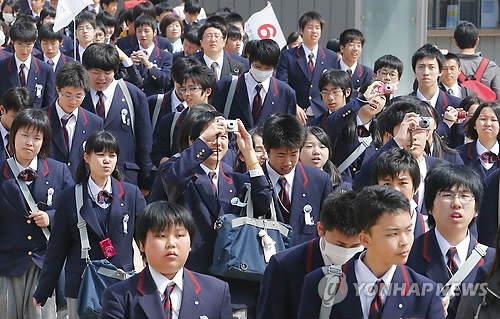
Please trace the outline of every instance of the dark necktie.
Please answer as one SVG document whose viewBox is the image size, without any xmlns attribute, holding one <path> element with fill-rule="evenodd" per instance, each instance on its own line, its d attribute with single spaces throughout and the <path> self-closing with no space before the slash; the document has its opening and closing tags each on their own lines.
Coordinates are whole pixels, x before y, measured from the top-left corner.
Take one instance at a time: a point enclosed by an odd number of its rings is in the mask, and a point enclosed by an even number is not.
<svg viewBox="0 0 500 319">
<path fill-rule="evenodd" d="M 52 67 L 54 66 L 54 62 L 50 59 L 46 61 L 48 62 L 47 63 Z"/>
<path fill-rule="evenodd" d="M 26 80 L 24 71 L 25 67 L 25 64 L 23 63 L 21 63 L 20 66 L 19 76 L 20 82 L 21 87 L 25 87 L 26 85 Z"/>
<path fill-rule="evenodd" d="M 5 137 L 7 141 L 7 143 L 5 147 L 6 154 L 6 158 L 9 158 L 13 156 L 12 150 L 10 144 L 10 133 L 7 133 Z"/>
<path fill-rule="evenodd" d="M 453 90 L 451 88 L 447 90 L 447 92 L 448 94 L 453 96 L 454 94 Z"/>
<path fill-rule="evenodd" d="M 216 172 L 212 171 L 211 170 L 208 174 L 208 176 L 211 182 L 212 186 L 213 189 L 216 190 L 216 186 L 213 179 L 215 178 L 216 174 Z"/>
<path fill-rule="evenodd" d="M 488 151 L 489 152 L 485 152 L 480 155 L 481 160 L 486 163 L 494 163 L 498 161 L 500 157 L 492 152 Z"/>
<path fill-rule="evenodd" d="M 183 103 L 180 103 L 176 108 L 177 112 L 182 112 L 184 110 L 184 106 Z"/>
<path fill-rule="evenodd" d="M 308 64 L 309 69 L 311 77 L 312 77 L 314 70 L 315 67 L 313 62 L 314 54 L 311 52 L 308 57 L 309 57 Z"/>
<path fill-rule="evenodd" d="M 369 315 L 368 318 L 371 319 L 376 319 L 381 318 L 383 304 L 382 303 L 382 298 L 380 293 L 382 288 L 384 284 L 383 280 L 377 280 L 377 281 L 373 287 L 373 289 L 377 289 L 376 293 L 371 303 L 369 311 Z"/>
<path fill-rule="evenodd" d="M 109 204 L 111 203 L 113 198 L 112 194 L 111 194 L 106 191 L 100 191 L 97 196 L 97 202 L 100 204 Z"/>
<path fill-rule="evenodd" d="M 352 76 L 352 71 L 349 67 L 346 71 L 351 78 Z"/>
<path fill-rule="evenodd" d="M 211 65 L 211 68 L 214 73 L 215 77 L 218 78 L 217 75 L 217 71 L 216 71 L 218 64 L 217 62 L 213 62 Z"/>
<path fill-rule="evenodd" d="M 457 253 L 457 249 L 454 247 L 450 247 L 450 248 L 446 254 L 448 258 L 448 260 L 447 265 L 452 274 L 455 274 L 458 270 L 458 266 L 455 260 L 455 257 Z"/>
<path fill-rule="evenodd" d="M 175 287 L 175 282 L 173 285 L 169 285 L 165 290 L 164 295 L 163 308 L 165 312 L 166 317 L 164 318 L 168 319 L 171 319 L 173 316 L 173 308 L 171 300 L 171 296 L 170 298 L 172 292 Z"/>
<path fill-rule="evenodd" d="M 97 96 L 98 94 L 99 99 L 96 105 L 96 111 L 97 115 L 101 117 L 104 121 L 105 119 L 105 111 L 104 96 L 102 91 L 97 91 Z"/>
<path fill-rule="evenodd" d="M 263 87 L 260 83 L 256 85 L 255 90 L 256 88 L 256 93 L 253 100 L 252 107 L 252 115 L 254 122 L 257 120 L 260 114 L 262 106 L 262 99 L 260 93 Z"/>
<path fill-rule="evenodd" d="M 284 208 L 288 211 L 290 210 L 291 203 L 290 200 L 288 193 L 286 189 L 287 181 L 285 177 L 283 176 L 281 176 L 278 181 L 279 184 L 281 188 L 279 194 L 279 199 L 281 202 Z"/>
<path fill-rule="evenodd" d="M 363 125 L 358 125 L 357 128 L 357 132 L 359 137 L 365 138 L 371 135 L 367 128 Z"/>
<path fill-rule="evenodd" d="M 37 172 L 32 169 L 28 167 L 29 168 L 27 168 L 19 173 L 18 175 L 18 179 L 28 182 L 33 181 L 37 178 L 38 178 L 38 176 Z"/>
<path fill-rule="evenodd" d="M 63 118 L 61 118 L 61 122 L 62 126 L 63 134 L 66 144 L 68 151 L 70 150 L 69 141 L 69 132 L 67 126 L 68 121 L 72 118 L 73 114 L 72 113 L 69 117 L 65 118 L 67 116 L 63 116 Z"/>
</svg>

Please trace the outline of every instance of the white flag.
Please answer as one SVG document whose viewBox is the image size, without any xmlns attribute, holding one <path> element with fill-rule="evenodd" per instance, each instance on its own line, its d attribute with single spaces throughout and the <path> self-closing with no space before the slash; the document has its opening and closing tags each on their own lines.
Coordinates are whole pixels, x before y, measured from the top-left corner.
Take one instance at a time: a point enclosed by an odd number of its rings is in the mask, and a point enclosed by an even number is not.
<svg viewBox="0 0 500 319">
<path fill-rule="evenodd" d="M 70 24 L 74 19 L 83 9 L 89 5 L 93 4 L 93 0 L 59 0 L 56 11 L 56 15 L 53 30 L 55 33 Z"/>
<path fill-rule="evenodd" d="M 286 45 L 286 42 L 282 31 L 273 9 L 271 3 L 267 1 L 267 6 L 262 10 L 253 14 L 248 20 L 245 24 L 245 30 L 248 35 L 249 40 L 272 39 L 276 41 L 280 48 Z"/>
</svg>

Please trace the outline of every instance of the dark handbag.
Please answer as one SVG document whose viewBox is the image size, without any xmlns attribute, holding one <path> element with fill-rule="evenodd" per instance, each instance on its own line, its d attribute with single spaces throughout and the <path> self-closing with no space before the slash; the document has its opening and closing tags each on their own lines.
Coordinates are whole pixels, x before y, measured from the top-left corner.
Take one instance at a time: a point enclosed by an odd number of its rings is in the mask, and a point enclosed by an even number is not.
<svg viewBox="0 0 500 319">
<path fill-rule="evenodd" d="M 220 217 L 215 223 L 214 227 L 217 231 L 213 261 L 210 272 L 216 276 L 254 281 L 259 281 L 262 276 L 271 256 L 290 247 L 292 240 L 292 230 L 291 226 L 277 221 L 275 208 L 273 202 L 271 202 L 271 219 L 254 218 L 250 187 L 247 183 L 247 190 L 244 203 L 232 203 L 243 208 L 240 216 L 232 214 L 226 214 Z"/>
<path fill-rule="evenodd" d="M 77 226 L 79 230 L 81 243 L 81 258 L 86 260 L 87 265 L 82 276 L 77 302 L 77 309 L 80 319 L 97 319 L 101 310 L 101 296 L 106 288 L 118 282 L 126 279 L 134 275 L 134 272 L 127 273 L 123 270 L 118 268 L 106 259 L 98 260 L 91 260 L 89 255 L 90 245 L 85 221 L 80 214 L 80 210 L 83 205 L 83 189 L 81 184 L 75 185 L 75 194 L 77 210 L 77 217 L 78 221 Z"/>
</svg>

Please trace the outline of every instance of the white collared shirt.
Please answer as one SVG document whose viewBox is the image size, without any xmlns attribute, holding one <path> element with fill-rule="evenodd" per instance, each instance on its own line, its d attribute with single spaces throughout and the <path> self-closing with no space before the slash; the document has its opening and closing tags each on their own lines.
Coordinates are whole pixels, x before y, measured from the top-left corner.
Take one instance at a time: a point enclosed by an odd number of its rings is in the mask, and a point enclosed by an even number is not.
<svg viewBox="0 0 500 319">
<path fill-rule="evenodd" d="M 109 86 L 104 90 L 101 92 L 103 92 L 103 96 L 105 108 L 105 117 L 107 117 L 112 101 L 115 91 L 117 83 L 117 81 L 113 80 Z M 90 88 L 90 92 L 93 104 L 94 104 L 94 109 L 97 104 L 99 100 L 99 97 L 96 90 L 92 88 Z"/>
<path fill-rule="evenodd" d="M 164 293 L 168 285 L 176 284 L 170 295 L 171 303 L 173 310 L 173 314 L 172 319 L 178 319 L 182 303 L 183 283 L 183 267 L 178 271 L 172 280 L 170 280 L 162 274 L 154 269 L 151 265 L 148 265 L 152 278 L 157 288 L 157 291 L 160 296 L 160 299 L 163 305 L 164 299 Z"/>
<path fill-rule="evenodd" d="M 205 165 L 202 163 L 201 162 L 200 166 L 208 177 L 209 172 L 214 172 L 215 174 L 215 175 L 212 180 L 212 182 L 215 186 L 217 191 L 218 189 L 218 185 L 219 169 L 219 165 L 213 170 L 209 168 Z"/>
<path fill-rule="evenodd" d="M 314 67 L 316 64 L 316 63 L 318 55 L 318 45 L 317 45 L 311 50 L 303 43 L 302 42 L 302 47 L 304 51 L 306 59 L 306 63 L 309 63 L 309 55 L 312 51 L 313 55 L 313 59 L 312 57 Z"/>
<path fill-rule="evenodd" d="M 187 103 L 184 101 L 181 102 L 176 93 L 175 89 L 174 89 L 171 95 L 171 106 L 172 112 L 177 112 L 177 106 L 178 106 L 182 103 L 184 107 L 184 109 L 188 108 Z M 165 99 L 165 94 L 164 97 Z"/>
<path fill-rule="evenodd" d="M 79 60 L 77 61 L 81 62 L 82 60 L 83 54 L 86 49 L 87 48 L 83 48 L 79 43 L 78 48 L 79 56 Z M 76 56 L 75 59 L 76 61 Z"/>
<path fill-rule="evenodd" d="M 270 82 L 270 78 L 267 79 L 261 83 L 257 82 L 250 73 L 251 72 L 247 72 L 243 75 L 245 76 L 245 81 L 247 89 L 248 97 L 249 99 L 250 111 L 252 111 L 253 100 L 257 92 L 256 87 L 258 84 L 262 84 L 262 88 L 260 92 L 260 96 L 262 101 L 262 105 L 263 105 L 266 95 L 269 90 Z"/>
<path fill-rule="evenodd" d="M 377 278 L 368 267 L 364 264 L 363 259 L 366 254 L 366 251 L 361 253 L 358 259 L 354 261 L 355 272 L 356 278 L 358 284 L 359 296 L 363 314 L 363 318 L 367 319 L 369 314 L 370 308 L 373 298 L 375 298 L 375 293 L 371 293 L 372 290 L 371 287 L 374 286 L 377 280 L 382 279 L 384 283 L 384 287 L 378 291 L 381 296 L 383 304 L 392 281 L 392 279 L 397 267 L 396 265 L 392 265 L 389 269 L 381 278 Z M 368 291 L 369 295 L 366 294 Z"/>
<path fill-rule="evenodd" d="M 350 67 L 341 59 L 339 63 L 340 67 L 340 69 L 347 72 L 348 69 L 351 69 L 352 74 L 354 76 L 357 65 L 357 61 L 351 66 Z"/>
<path fill-rule="evenodd" d="M 418 99 L 428 102 L 431 106 L 435 108 L 436 106 L 437 100 L 439 96 L 440 92 L 441 91 L 437 88 L 435 93 L 430 100 L 426 100 L 428 99 L 423 95 L 419 89 L 417 89 L 416 95 Z"/>
<path fill-rule="evenodd" d="M 31 54 L 27 59 L 27 60 L 23 62 L 24 61 L 19 60 L 15 54 L 14 55 L 15 59 L 17 68 L 17 74 L 21 70 L 20 65 L 23 64 L 25 65 L 24 69 L 24 73 L 26 82 L 27 85 L 28 80 L 28 76 L 31 65 Z"/>
<path fill-rule="evenodd" d="M 371 119 L 368 123 L 364 124 L 362 122 L 358 115 L 356 117 L 356 124 L 357 126 L 362 125 L 369 131 L 370 130 L 370 126 L 372 122 L 372 120 Z M 362 143 L 365 138 L 362 137 L 358 135 L 358 140 L 361 144 Z"/>
<path fill-rule="evenodd" d="M 279 194 L 281 190 L 281 186 L 279 183 L 279 179 L 282 175 L 280 175 L 271 167 L 268 161 L 266 161 L 266 166 L 269 177 L 273 186 L 274 191 L 275 195 L 279 198 Z M 287 182 L 286 186 L 286 190 L 291 203 L 292 200 L 292 185 L 293 185 L 296 166 L 292 169 L 292 171 L 286 175 L 283 175 L 284 176 Z"/>
<path fill-rule="evenodd" d="M 37 170 L 38 162 L 38 158 L 39 157 L 35 156 L 27 167 L 23 167 L 17 160 L 14 155 L 15 162 L 20 172 L 24 171 L 25 169 L 29 167 L 30 168 L 36 172 Z M 26 184 L 29 185 L 34 181 L 26 181 Z M 17 176 L 14 177 L 17 178 Z"/>
<path fill-rule="evenodd" d="M 422 161 L 418 162 L 420 172 L 421 176 L 420 184 L 418 190 L 418 211 L 421 211 L 423 205 L 424 199 L 425 182 L 425 178 L 427 173 L 427 164 L 425 158 Z"/>
<path fill-rule="evenodd" d="M 56 69 L 56 67 L 61 56 L 61 52 L 59 51 L 53 58 L 49 58 L 44 54 L 43 53 L 44 61 L 44 62 L 48 64 L 48 61 L 51 60 L 55 64 L 52 66 L 54 73 Z"/>
<path fill-rule="evenodd" d="M 470 241 L 470 236 L 468 232 L 466 236 L 458 245 L 454 246 L 457 250 L 457 254 L 455 255 L 454 259 L 458 267 L 460 268 L 467 258 L 467 254 Z M 438 245 L 445 263 L 446 265 L 448 262 L 448 256 L 446 255 L 451 246 L 449 243 L 438 230 L 435 226 L 435 232 Z"/>
<path fill-rule="evenodd" d="M 487 152 L 491 152 L 498 156 L 499 154 L 499 145 L 498 141 L 496 141 L 493 147 L 489 150 L 480 143 L 479 139 L 477 139 L 476 148 L 477 153 L 480 157 L 483 153 Z M 488 170 L 495 164 L 493 163 L 488 163 L 481 160 L 482 161 L 480 161 L 483 167 Z"/>
<path fill-rule="evenodd" d="M 205 62 L 208 67 L 211 68 L 213 62 L 216 62 L 217 64 L 216 68 L 215 66 L 216 74 L 216 78 L 218 81 L 221 77 L 221 72 L 223 64 L 224 58 L 224 53 L 222 50 L 221 53 L 219 57 L 215 60 L 213 60 L 208 56 L 205 53 L 203 56 Z"/>
<path fill-rule="evenodd" d="M 64 111 L 59 104 L 58 99 L 55 104 L 58 117 L 60 121 L 61 128 L 63 127 L 62 122 L 63 117 L 65 117 L 72 116 L 69 120 L 66 125 L 66 128 L 68 132 L 69 140 L 69 150 L 71 150 L 72 142 L 74 135 L 78 118 L 78 107 L 73 110 L 73 112 L 69 114 Z"/>
<path fill-rule="evenodd" d="M 88 191 L 91 198 L 97 205 L 105 209 L 111 204 L 108 203 L 99 203 L 97 198 L 99 193 L 101 189 L 93 180 L 91 176 L 89 176 L 88 181 Z M 111 195 L 112 193 L 111 181 L 111 177 L 108 177 L 108 179 L 103 190 L 107 192 Z"/>
<path fill-rule="evenodd" d="M 443 82 L 443 86 L 446 90 L 446 93 L 448 93 L 448 90 L 451 89 L 453 93 L 452 92 L 452 96 L 459 97 L 457 98 L 462 98 L 462 96 L 461 87 L 456 83 L 451 87 L 446 86 Z"/>
</svg>

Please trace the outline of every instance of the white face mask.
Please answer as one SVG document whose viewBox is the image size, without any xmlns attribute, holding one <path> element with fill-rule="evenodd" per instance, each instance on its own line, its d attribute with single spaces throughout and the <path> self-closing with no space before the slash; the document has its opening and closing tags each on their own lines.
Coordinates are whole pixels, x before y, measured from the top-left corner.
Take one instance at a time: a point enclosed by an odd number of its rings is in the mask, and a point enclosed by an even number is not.
<svg viewBox="0 0 500 319">
<path fill-rule="evenodd" d="M 0 46 L 4 44 L 5 42 L 5 35 L 4 31 L 0 31 Z"/>
<path fill-rule="evenodd" d="M 250 68 L 250 73 L 253 77 L 258 83 L 262 83 L 263 82 L 272 76 L 273 72 L 273 70 L 268 71 L 264 71 L 257 69 L 252 66 Z"/>
<path fill-rule="evenodd" d="M 5 22 L 10 25 L 11 23 L 15 21 L 15 16 L 11 13 L 3 13 L 2 15 Z"/>
<path fill-rule="evenodd" d="M 322 251 L 334 265 L 343 265 L 357 253 L 363 251 L 364 247 L 362 246 L 351 248 L 346 248 L 335 245 L 328 243 L 324 237 L 322 239 L 325 245 L 325 248 L 320 242 L 320 246 Z"/>
</svg>

